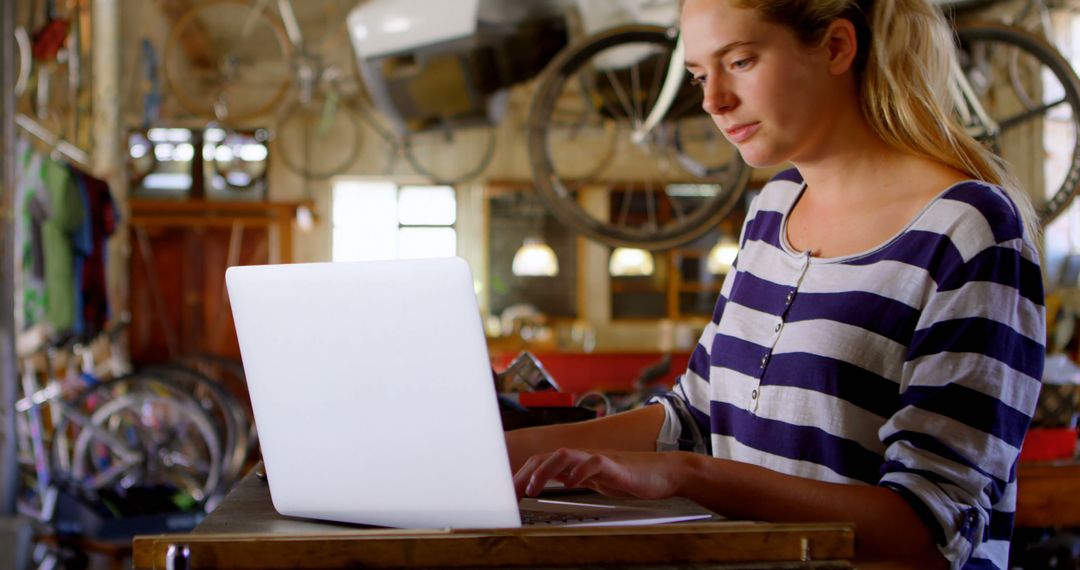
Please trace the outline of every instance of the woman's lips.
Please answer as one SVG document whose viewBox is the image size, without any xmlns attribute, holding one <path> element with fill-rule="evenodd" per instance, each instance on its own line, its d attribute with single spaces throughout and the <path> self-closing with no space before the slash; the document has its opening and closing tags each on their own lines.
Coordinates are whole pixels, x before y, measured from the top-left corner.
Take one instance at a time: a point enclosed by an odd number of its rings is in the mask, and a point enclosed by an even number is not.
<svg viewBox="0 0 1080 570">
<path fill-rule="evenodd" d="M 760 126 L 759 122 L 737 125 L 724 130 L 724 132 L 727 137 L 733 144 L 737 144 L 746 140 L 756 132 Z"/>
</svg>

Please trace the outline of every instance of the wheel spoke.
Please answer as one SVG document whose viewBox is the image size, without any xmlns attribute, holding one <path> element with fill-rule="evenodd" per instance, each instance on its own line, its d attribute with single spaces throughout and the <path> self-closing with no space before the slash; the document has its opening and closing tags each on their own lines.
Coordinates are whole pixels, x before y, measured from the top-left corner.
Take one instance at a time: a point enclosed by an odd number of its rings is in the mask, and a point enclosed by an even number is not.
<svg viewBox="0 0 1080 570">
<path fill-rule="evenodd" d="M 1067 99 L 1063 98 L 1051 103 L 1047 103 L 1000 121 L 999 122 L 1000 131 L 1003 132 L 1027 122 L 1030 119 L 1041 116 L 1050 110 L 1062 104 L 1067 103 Z"/>
<path fill-rule="evenodd" d="M 631 123 L 635 126 L 639 123 L 640 117 L 635 116 L 632 107 L 631 103 L 621 84 L 610 69 L 605 69 L 604 71 L 609 83 L 613 88 L 619 101 L 622 106 L 627 118 L 631 120 Z"/>
<path fill-rule="evenodd" d="M 643 110 L 643 104 L 641 96 L 641 89 L 639 71 L 639 66 L 636 62 L 631 68 L 631 87 L 635 113 L 635 117 L 642 118 L 645 116 Z"/>
<path fill-rule="evenodd" d="M 686 215 L 681 204 L 674 198 L 665 190 L 663 193 L 667 200 L 671 205 L 672 209 L 677 221 L 681 222 L 685 220 Z"/>
</svg>

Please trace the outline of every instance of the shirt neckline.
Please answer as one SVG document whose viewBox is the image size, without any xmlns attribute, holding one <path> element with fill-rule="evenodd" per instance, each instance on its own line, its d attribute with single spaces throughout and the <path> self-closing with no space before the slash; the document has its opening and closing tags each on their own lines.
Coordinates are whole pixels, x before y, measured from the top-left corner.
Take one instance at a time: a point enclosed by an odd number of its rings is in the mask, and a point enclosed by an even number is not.
<svg viewBox="0 0 1080 570">
<path fill-rule="evenodd" d="M 790 214 L 793 209 L 806 190 L 807 186 L 806 182 L 802 181 L 798 190 L 783 210 L 779 231 L 779 242 L 783 251 L 787 254 L 794 257 L 805 258 L 811 263 L 840 263 L 869 256 L 879 252 L 889 246 L 910 230 L 913 225 L 918 221 L 936 204 L 946 195 L 957 187 L 968 184 L 985 184 L 984 182 L 974 179 L 964 179 L 951 184 L 936 195 L 914 216 L 909 220 L 907 224 L 890 237 L 881 243 L 866 250 L 841 256 L 827 257 L 814 256 L 810 251 L 800 251 L 793 247 L 787 239 L 787 227 Z"/>
</svg>

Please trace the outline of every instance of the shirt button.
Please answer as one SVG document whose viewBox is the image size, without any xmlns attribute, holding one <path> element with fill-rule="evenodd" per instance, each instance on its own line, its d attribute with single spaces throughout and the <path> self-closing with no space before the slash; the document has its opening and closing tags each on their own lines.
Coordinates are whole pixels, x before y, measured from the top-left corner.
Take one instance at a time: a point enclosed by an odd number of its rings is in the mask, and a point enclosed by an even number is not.
<svg viewBox="0 0 1080 570">
<path fill-rule="evenodd" d="M 764 369 L 768 360 L 768 356 L 766 355 L 767 356 L 763 356 L 761 360 L 761 368 Z"/>
<path fill-rule="evenodd" d="M 786 298 L 786 303 L 790 305 L 793 300 L 793 298 L 795 293 L 796 292 L 793 291 L 789 292 Z"/>
<path fill-rule="evenodd" d="M 774 332 L 778 332 L 780 331 L 782 326 L 781 323 L 779 323 L 775 325 Z"/>
<path fill-rule="evenodd" d="M 753 390 L 751 394 L 752 398 L 753 399 L 757 399 L 758 395 L 758 391 L 756 390 L 757 389 Z"/>
</svg>

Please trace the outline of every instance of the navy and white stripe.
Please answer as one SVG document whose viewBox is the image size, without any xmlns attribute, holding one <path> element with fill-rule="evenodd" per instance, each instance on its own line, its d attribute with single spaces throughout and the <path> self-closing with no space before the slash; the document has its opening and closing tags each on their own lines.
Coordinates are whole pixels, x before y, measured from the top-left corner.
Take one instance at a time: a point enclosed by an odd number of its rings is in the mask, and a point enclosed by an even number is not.
<svg viewBox="0 0 1080 570">
<path fill-rule="evenodd" d="M 1036 401 L 1043 367 L 1045 312 L 1038 253 L 1025 237 L 1015 206 L 999 187 L 976 181 L 961 182 L 943 191 L 904 230 L 873 251 L 837 258 L 815 258 L 795 251 L 785 240 L 785 219 L 804 188 L 800 175 L 792 169 L 771 180 L 754 202 L 744 226 L 735 268 L 725 281 L 714 314 L 674 391 L 658 401 L 668 409 L 658 448 L 692 449 L 822 481 L 885 486 L 903 496 L 927 523 L 953 568 L 1006 568 L 1016 495 L 1015 464 Z"/>
</svg>

